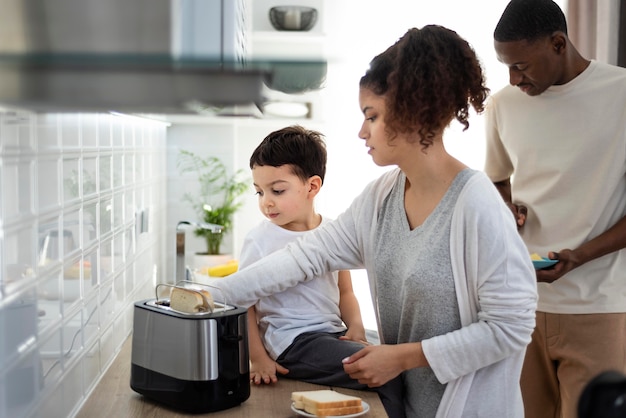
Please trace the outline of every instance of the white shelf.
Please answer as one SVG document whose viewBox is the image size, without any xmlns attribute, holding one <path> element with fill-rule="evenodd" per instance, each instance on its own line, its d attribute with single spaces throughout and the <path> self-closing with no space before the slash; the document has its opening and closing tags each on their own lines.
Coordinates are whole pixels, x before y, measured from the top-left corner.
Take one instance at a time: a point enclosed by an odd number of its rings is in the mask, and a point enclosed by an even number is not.
<svg viewBox="0 0 626 418">
<path fill-rule="evenodd" d="M 279 60 L 283 59 L 288 60 L 323 60 L 326 56 L 326 39 L 324 35 L 307 32 L 273 31 L 256 31 L 251 33 L 251 53 L 252 59 L 266 59 Z"/>
<path fill-rule="evenodd" d="M 282 39 L 283 37 L 299 39 L 300 38 L 323 39 L 326 35 L 323 33 L 312 31 L 289 31 L 267 30 L 257 30 L 251 32 L 253 37 L 270 38 L 278 37 Z"/>
</svg>

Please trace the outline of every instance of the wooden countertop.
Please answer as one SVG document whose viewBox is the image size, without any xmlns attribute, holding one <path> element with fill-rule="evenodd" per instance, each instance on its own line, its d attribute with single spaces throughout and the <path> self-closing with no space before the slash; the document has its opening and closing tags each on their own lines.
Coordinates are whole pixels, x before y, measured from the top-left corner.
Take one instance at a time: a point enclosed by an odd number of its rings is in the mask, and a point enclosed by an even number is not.
<svg viewBox="0 0 626 418">
<path fill-rule="evenodd" d="M 109 417 L 121 418 L 126 417 L 142 417 L 149 416 L 154 418 L 169 417 L 178 418 L 203 416 L 221 418 L 235 417 L 240 418 L 250 418 L 269 417 L 274 418 L 299 417 L 291 409 L 291 392 L 295 391 L 324 389 L 329 387 L 310 384 L 305 382 L 287 379 L 279 379 L 278 383 L 272 386 L 264 385 L 260 386 L 252 385 L 250 398 L 240 405 L 226 410 L 203 414 L 189 414 L 177 411 L 152 401 L 133 391 L 130 386 L 131 352 L 133 338 L 129 337 L 114 361 L 76 416 L 78 418 Z M 340 392 L 361 397 L 370 407 L 370 411 L 363 417 L 372 418 L 383 418 L 387 416 L 377 394 L 374 392 L 335 388 Z"/>
</svg>

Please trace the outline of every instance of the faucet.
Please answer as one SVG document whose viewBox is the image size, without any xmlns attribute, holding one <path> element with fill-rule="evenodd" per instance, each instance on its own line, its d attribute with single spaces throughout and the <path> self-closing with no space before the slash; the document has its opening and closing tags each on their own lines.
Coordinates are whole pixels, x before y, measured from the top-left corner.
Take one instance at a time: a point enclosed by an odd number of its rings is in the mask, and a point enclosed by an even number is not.
<svg viewBox="0 0 626 418">
<path fill-rule="evenodd" d="M 176 228 L 176 255 L 175 278 L 175 282 L 186 280 L 189 280 L 190 274 L 189 268 L 185 266 L 185 226 L 191 226 L 211 231 L 213 233 L 221 233 L 224 227 L 220 225 L 209 223 L 190 221 L 179 221 Z"/>
</svg>

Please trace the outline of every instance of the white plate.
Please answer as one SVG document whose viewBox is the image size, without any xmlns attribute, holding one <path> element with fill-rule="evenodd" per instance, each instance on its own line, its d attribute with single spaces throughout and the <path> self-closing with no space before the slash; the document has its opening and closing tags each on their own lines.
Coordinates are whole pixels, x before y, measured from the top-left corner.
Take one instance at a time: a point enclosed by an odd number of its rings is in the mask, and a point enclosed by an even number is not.
<svg viewBox="0 0 626 418">
<path fill-rule="evenodd" d="M 338 418 L 343 418 L 358 417 L 363 415 L 370 411 L 369 410 L 369 405 L 364 401 L 362 401 L 363 411 L 353 414 L 343 415 Z M 316 415 L 311 414 L 303 410 L 302 410 L 295 408 L 294 403 L 292 403 L 291 406 L 292 411 L 299 415 L 306 417 L 315 418 L 319 417 Z M 325 418 L 333 418 L 333 416 L 328 416 Z"/>
</svg>

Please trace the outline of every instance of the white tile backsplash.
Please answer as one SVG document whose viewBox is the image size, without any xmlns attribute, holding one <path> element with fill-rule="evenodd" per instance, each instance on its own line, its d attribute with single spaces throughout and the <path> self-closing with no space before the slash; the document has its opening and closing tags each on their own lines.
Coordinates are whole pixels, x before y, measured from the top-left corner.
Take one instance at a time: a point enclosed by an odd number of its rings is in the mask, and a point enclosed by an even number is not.
<svg viewBox="0 0 626 418">
<path fill-rule="evenodd" d="M 0 417 L 66 417 L 75 413 L 108 366 L 132 328 L 132 303 L 152 296 L 155 283 L 162 281 L 165 268 L 165 218 L 166 204 L 165 157 L 167 124 L 109 114 L 39 114 L 6 109 L 0 111 Z M 147 221 L 138 229 L 137 219 Z M 150 214 L 145 218 L 137 217 L 136 213 Z"/>
<path fill-rule="evenodd" d="M 36 160 L 36 167 L 37 177 L 35 181 L 35 186 L 37 190 L 36 197 L 36 205 L 40 211 L 53 210 L 59 210 L 60 198 L 60 188 L 61 184 L 59 180 L 59 171 L 60 158 L 56 156 L 42 156 Z"/>
</svg>

